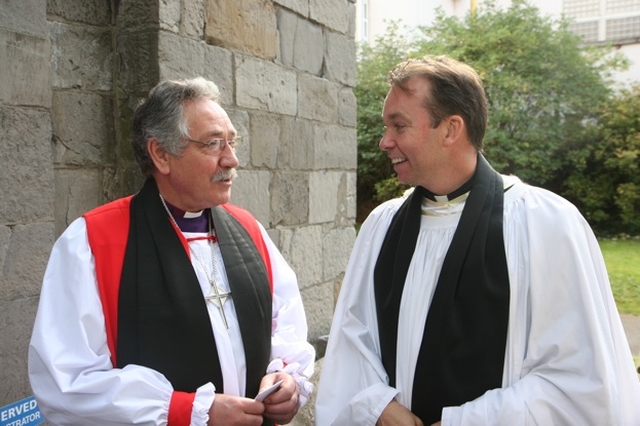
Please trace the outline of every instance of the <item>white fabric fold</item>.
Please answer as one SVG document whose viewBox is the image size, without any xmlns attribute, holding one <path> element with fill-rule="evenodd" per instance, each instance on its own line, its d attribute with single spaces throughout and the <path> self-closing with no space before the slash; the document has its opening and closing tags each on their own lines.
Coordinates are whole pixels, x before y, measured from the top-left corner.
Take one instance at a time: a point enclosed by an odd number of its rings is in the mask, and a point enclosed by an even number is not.
<svg viewBox="0 0 640 426">
<path fill-rule="evenodd" d="M 550 192 L 525 185 L 513 177 L 504 177 L 510 188 L 505 194 L 504 235 L 511 290 L 509 324 L 502 386 L 460 406 L 444 408 L 442 426 L 523 425 L 640 425 L 640 383 L 634 369 L 631 353 L 612 295 L 605 266 L 596 240 L 587 223 L 574 206 Z M 350 258 L 335 312 L 318 389 L 315 422 L 317 426 L 344 425 L 373 425 L 390 399 L 394 397 L 410 408 L 414 372 L 425 321 L 435 284 L 459 217 L 459 212 L 439 209 L 432 215 L 423 215 L 416 248 L 408 273 L 401 304 L 398 332 L 397 388 L 389 388 L 385 371 L 381 364 L 373 284 L 373 271 L 381 245 L 393 216 L 404 200 L 396 199 L 385 203 L 374 210 L 361 228 Z"/>
</svg>

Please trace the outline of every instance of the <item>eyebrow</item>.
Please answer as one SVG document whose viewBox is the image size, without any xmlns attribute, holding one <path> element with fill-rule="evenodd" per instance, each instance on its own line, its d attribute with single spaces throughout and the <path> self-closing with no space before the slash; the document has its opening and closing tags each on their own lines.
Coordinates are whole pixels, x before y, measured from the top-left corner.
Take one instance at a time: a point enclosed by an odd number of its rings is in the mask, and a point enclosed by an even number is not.
<svg viewBox="0 0 640 426">
<path fill-rule="evenodd" d="M 204 138 L 210 139 L 223 138 L 224 132 L 225 134 L 224 130 L 219 130 L 217 131 L 212 131 L 205 134 Z M 236 130 L 227 132 L 230 137 L 231 135 L 230 139 L 237 137 L 238 133 Z"/>
<path fill-rule="evenodd" d="M 387 116 L 387 120 L 392 121 L 399 119 L 410 121 L 407 116 L 403 114 L 400 112 L 394 112 Z M 383 121 L 385 120 L 384 114 L 382 115 Z"/>
</svg>

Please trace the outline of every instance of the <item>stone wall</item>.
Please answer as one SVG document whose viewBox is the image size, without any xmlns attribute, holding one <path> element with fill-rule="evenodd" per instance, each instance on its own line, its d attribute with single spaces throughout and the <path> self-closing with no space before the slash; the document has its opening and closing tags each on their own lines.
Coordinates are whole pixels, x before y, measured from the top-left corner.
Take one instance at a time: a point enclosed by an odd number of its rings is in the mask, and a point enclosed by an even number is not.
<svg viewBox="0 0 640 426">
<path fill-rule="evenodd" d="M 0 407 L 32 394 L 27 379 L 26 354 L 43 274 L 52 244 L 69 223 L 90 208 L 135 191 L 142 182 L 128 142 L 132 112 L 141 97 L 161 79 L 201 76 L 215 80 L 222 92 L 223 104 L 244 141 L 239 151 L 240 171 L 233 190 L 232 201 L 251 210 L 266 228 L 297 274 L 307 313 L 311 342 L 328 333 L 335 297 L 355 235 L 356 195 L 356 100 L 352 90 L 355 85 L 355 0 L 5 0 L 0 5 L 0 118 L 2 122 L 0 234 Z"/>
</svg>

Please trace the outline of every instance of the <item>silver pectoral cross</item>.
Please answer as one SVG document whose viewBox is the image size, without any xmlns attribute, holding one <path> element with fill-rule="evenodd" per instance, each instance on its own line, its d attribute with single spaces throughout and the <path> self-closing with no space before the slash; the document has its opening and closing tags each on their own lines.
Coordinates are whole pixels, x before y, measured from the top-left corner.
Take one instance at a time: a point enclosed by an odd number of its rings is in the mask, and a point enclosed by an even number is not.
<svg viewBox="0 0 640 426">
<path fill-rule="evenodd" d="M 216 284 L 212 283 L 211 289 L 209 295 L 205 297 L 206 300 L 212 302 L 220 311 L 226 328 L 229 328 L 226 316 L 224 310 L 223 305 L 231 295 L 231 292 L 228 292 L 222 289 Z"/>
</svg>

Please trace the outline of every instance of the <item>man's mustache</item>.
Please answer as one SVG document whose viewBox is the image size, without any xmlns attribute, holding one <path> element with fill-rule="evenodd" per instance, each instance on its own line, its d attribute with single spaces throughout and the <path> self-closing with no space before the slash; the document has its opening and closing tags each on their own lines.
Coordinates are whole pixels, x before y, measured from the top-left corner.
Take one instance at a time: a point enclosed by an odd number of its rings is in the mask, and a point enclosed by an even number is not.
<svg viewBox="0 0 640 426">
<path fill-rule="evenodd" d="M 218 182 L 228 180 L 232 180 L 236 178 L 237 176 L 237 172 L 234 167 L 230 169 L 228 169 L 217 172 L 214 176 L 213 179 L 214 182 Z"/>
</svg>

